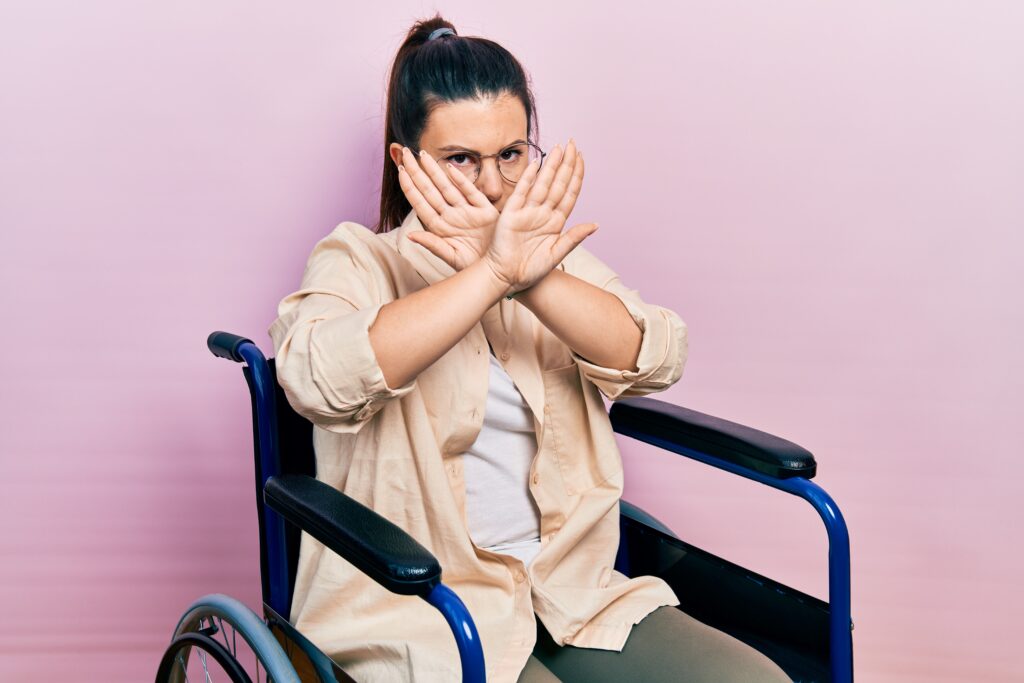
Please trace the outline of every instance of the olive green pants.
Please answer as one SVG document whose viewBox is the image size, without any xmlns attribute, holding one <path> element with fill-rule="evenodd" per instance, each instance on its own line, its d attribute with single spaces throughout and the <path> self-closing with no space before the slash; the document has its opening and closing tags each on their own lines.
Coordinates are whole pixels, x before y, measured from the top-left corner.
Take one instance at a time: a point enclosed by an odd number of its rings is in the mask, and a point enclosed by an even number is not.
<svg viewBox="0 0 1024 683">
<path fill-rule="evenodd" d="M 672 683 L 791 683 L 791 679 L 773 662 L 760 652 L 725 633 L 700 622 L 674 606 L 661 606 L 633 627 L 622 652 L 557 645 L 537 619 L 537 644 L 518 680 L 522 683 L 599 683 L 603 682 Z"/>
</svg>

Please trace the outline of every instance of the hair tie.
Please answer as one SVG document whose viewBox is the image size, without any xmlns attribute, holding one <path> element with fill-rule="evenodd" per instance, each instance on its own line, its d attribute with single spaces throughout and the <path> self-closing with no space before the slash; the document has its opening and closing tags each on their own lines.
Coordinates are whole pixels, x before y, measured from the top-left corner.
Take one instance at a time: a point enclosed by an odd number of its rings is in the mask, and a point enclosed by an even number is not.
<svg viewBox="0 0 1024 683">
<path fill-rule="evenodd" d="M 428 35 L 427 41 L 431 41 L 443 35 L 448 34 L 456 35 L 454 30 L 450 28 L 446 27 L 442 27 L 434 30 Z"/>
</svg>

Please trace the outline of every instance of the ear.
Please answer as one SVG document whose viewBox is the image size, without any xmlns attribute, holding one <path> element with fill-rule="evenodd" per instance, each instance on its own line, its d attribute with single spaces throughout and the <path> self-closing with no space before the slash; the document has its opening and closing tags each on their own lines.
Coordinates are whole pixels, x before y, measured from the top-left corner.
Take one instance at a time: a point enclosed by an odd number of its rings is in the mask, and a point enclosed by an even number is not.
<svg viewBox="0 0 1024 683">
<path fill-rule="evenodd" d="M 389 154 L 396 168 L 403 163 L 403 146 L 396 142 L 392 142 L 389 146 Z"/>
</svg>

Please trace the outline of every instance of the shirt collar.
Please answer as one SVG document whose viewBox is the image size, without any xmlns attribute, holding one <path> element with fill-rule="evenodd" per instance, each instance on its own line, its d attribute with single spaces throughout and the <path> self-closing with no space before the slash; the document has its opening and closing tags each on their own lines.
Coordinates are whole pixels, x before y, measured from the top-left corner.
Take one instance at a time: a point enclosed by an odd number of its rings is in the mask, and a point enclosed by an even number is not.
<svg viewBox="0 0 1024 683">
<path fill-rule="evenodd" d="M 410 210 L 400 227 L 396 228 L 396 249 L 413 267 L 429 286 L 451 276 L 455 273 L 454 269 L 423 246 L 409 239 L 410 233 L 426 231 L 414 210 Z"/>
</svg>

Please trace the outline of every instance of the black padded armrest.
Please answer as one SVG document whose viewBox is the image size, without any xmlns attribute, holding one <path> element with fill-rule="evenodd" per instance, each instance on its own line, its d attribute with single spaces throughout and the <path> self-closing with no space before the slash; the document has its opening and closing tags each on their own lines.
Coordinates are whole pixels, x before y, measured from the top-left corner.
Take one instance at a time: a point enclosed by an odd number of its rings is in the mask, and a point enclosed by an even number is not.
<svg viewBox="0 0 1024 683">
<path fill-rule="evenodd" d="M 816 472 L 816 463 L 813 455 L 797 444 L 765 432 L 656 399 L 645 397 L 619 399 L 612 404 L 609 413 L 614 430 L 642 440 L 645 435 L 695 450 L 778 479 L 794 477 L 812 478 Z"/>
<path fill-rule="evenodd" d="M 289 474 L 272 477 L 267 480 L 264 490 L 264 500 L 273 509 L 321 542 L 393 593 L 426 596 L 441 580 L 441 568 L 436 558 L 425 548 L 394 523 L 329 485 L 310 476 Z"/>
</svg>

